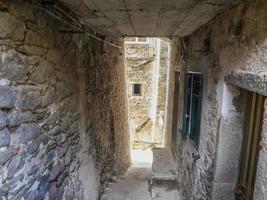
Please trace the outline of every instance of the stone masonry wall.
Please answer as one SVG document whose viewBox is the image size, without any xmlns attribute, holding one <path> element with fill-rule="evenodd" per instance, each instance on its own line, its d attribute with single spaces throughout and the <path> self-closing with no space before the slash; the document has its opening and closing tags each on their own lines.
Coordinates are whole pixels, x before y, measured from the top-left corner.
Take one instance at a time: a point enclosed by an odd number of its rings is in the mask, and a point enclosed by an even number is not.
<svg viewBox="0 0 267 200">
<path fill-rule="evenodd" d="M 147 43 L 125 43 L 126 58 L 125 61 L 126 71 L 127 77 L 129 117 L 133 132 L 132 134 L 135 141 L 140 142 L 145 142 L 161 144 L 163 139 L 163 133 L 165 113 L 166 97 L 167 69 L 168 71 L 168 53 L 169 49 L 168 42 L 163 39 L 149 38 Z M 136 96 L 132 94 L 133 86 L 134 82 L 141 84 L 142 96 Z M 153 108 L 153 100 L 158 105 L 154 108 L 156 111 L 155 122 L 154 125 L 151 112 Z M 157 46 L 156 42 L 160 42 L 160 48 L 158 53 L 156 47 Z M 156 77 L 156 68 L 158 64 L 159 68 L 158 77 Z M 157 55 L 159 60 L 159 64 L 157 63 Z M 156 94 L 156 83 L 158 87 Z M 140 131 L 138 131 L 140 127 L 142 127 Z M 124 41 L 129 41 L 129 38 Z"/>
<path fill-rule="evenodd" d="M 201 124 L 200 141 L 198 149 L 193 146 L 189 140 L 181 140 L 180 133 L 178 138 L 176 151 L 178 171 L 178 179 L 179 185 L 183 199 L 210 199 L 214 185 L 219 180 L 215 180 L 216 158 L 218 154 L 217 149 L 220 134 L 226 134 L 219 132 L 222 123 L 229 121 L 230 118 L 225 119 L 221 117 L 222 107 L 226 104 L 223 101 L 226 85 L 224 81 L 225 76 L 233 72 L 235 73 L 241 70 L 245 74 L 253 73 L 263 77 L 267 75 L 266 59 L 267 52 L 266 43 L 267 39 L 266 24 L 267 15 L 266 11 L 267 7 L 267 2 L 263 0 L 247 0 L 234 8 L 230 9 L 219 15 L 206 25 L 202 27 L 189 36 L 182 39 L 181 46 L 183 50 L 181 51 L 180 58 L 174 61 L 174 65 L 178 65 L 181 72 L 181 87 L 180 95 L 183 96 L 183 90 L 184 72 L 189 71 L 193 71 L 202 72 L 204 77 Z M 234 186 L 229 186 L 227 182 L 221 182 L 220 190 L 224 190 L 228 186 L 228 192 L 234 193 Z M 265 189 L 256 184 L 256 189 L 259 193 L 255 195 L 255 199 L 261 199 Z M 262 166 L 265 156 L 262 149 L 259 163 L 258 174 L 263 173 Z M 240 105 L 237 103 L 238 93 L 237 98 L 233 98 L 232 106 L 233 110 L 240 110 Z M 264 86 L 260 82 L 250 86 L 250 90 L 261 91 L 255 88 Z M 264 175 L 258 175 L 258 183 L 265 180 Z M 232 127 L 231 131 L 240 129 L 239 123 Z M 246 77 L 239 82 L 244 82 L 244 89 L 247 81 Z M 199 155 L 199 159 L 195 159 L 191 154 Z M 183 101 L 181 98 L 179 106 L 183 108 Z M 231 160 L 226 160 L 224 165 L 228 165 Z M 182 110 L 180 110 L 179 119 L 181 119 L 182 114 Z M 182 128 L 181 120 L 179 120 L 179 128 Z M 227 199 L 222 195 L 220 199 Z M 235 170 L 238 170 L 238 166 L 235 166 Z M 265 128 L 262 133 L 265 135 Z M 234 143 L 229 147 L 233 148 Z M 169 129 L 168 134 L 172 134 Z"/>
<path fill-rule="evenodd" d="M 130 163 L 129 154 L 129 139 L 126 108 L 127 108 L 125 73 L 123 63 L 123 54 L 120 50 L 106 45 L 93 39 L 88 34 L 76 34 L 60 33 L 59 30 L 69 30 L 70 26 L 66 23 L 58 20 L 50 15 L 45 10 L 38 7 L 12 0 L 13 1 L 1 1 L 0 6 L 0 199 L 86 199 L 97 200 L 105 185 L 113 176 L 121 174 L 126 171 Z M 122 40 L 118 38 L 106 38 L 111 42 L 122 45 Z"/>
<path fill-rule="evenodd" d="M 150 118 L 150 113 L 152 97 L 152 90 L 153 84 L 152 80 L 153 76 L 153 64 L 155 61 L 155 50 L 149 43 L 145 44 L 129 44 L 125 43 L 125 50 L 126 54 L 125 58 L 125 62 L 127 81 L 128 97 L 128 101 L 129 117 L 130 123 L 133 127 L 132 128 L 136 129 Z M 134 140 L 139 141 L 151 142 L 151 132 L 149 128 L 135 133 L 133 136 Z M 135 83 L 143 85 L 141 87 L 142 96 L 133 96 L 133 85 Z M 147 124 L 150 128 L 152 124 L 151 121 Z"/>
</svg>

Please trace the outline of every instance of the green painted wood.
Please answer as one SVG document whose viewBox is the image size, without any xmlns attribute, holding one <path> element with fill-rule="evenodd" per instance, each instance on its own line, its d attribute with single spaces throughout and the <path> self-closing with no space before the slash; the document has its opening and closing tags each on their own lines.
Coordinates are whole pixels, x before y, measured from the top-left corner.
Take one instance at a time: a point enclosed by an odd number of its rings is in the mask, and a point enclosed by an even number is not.
<svg viewBox="0 0 267 200">
<path fill-rule="evenodd" d="M 192 103 L 191 108 L 192 106 L 191 113 L 191 120 L 190 137 L 195 143 L 198 147 L 199 141 L 200 131 L 201 113 L 202 92 L 202 79 L 201 75 L 197 74 L 199 75 L 193 75 L 193 82 L 192 99 Z"/>
<path fill-rule="evenodd" d="M 197 147 L 199 143 L 200 126 L 201 118 L 201 114 L 202 92 L 202 83 L 203 81 L 202 74 L 189 73 L 185 75 L 184 104 L 184 108 L 183 123 L 182 134 L 183 138 L 189 138 L 194 141 Z"/>
<path fill-rule="evenodd" d="M 183 139 L 186 139 L 189 134 L 189 130 L 190 116 L 190 109 L 191 93 L 191 89 L 192 75 L 190 74 L 186 74 L 185 77 L 184 94 L 184 109 L 183 118 L 182 135 Z"/>
</svg>

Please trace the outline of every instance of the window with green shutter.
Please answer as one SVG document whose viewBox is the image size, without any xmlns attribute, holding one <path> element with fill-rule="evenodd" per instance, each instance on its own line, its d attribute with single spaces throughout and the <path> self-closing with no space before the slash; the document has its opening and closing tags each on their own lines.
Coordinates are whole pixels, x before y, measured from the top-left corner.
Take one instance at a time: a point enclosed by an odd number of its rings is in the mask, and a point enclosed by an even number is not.
<svg viewBox="0 0 267 200">
<path fill-rule="evenodd" d="M 201 115 L 201 111 L 202 89 L 202 74 L 196 73 L 187 73 L 185 76 L 185 80 L 184 99 L 184 109 L 183 120 L 182 135 L 184 139 L 188 138 L 192 139 L 195 143 L 197 146 L 199 142 L 200 127 Z"/>
</svg>

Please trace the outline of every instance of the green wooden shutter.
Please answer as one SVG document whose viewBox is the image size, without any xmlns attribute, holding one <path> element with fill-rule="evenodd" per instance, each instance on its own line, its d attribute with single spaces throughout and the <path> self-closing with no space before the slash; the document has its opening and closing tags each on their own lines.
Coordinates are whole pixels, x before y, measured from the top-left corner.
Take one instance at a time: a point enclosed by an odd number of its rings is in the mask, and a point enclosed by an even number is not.
<svg viewBox="0 0 267 200">
<path fill-rule="evenodd" d="M 193 83 L 192 96 L 191 115 L 190 133 L 190 137 L 198 146 L 199 140 L 200 129 L 201 115 L 202 89 L 202 76 L 199 74 L 194 74 L 193 77 Z"/>
<path fill-rule="evenodd" d="M 184 139 L 189 135 L 189 131 L 190 127 L 189 128 L 190 122 L 190 111 L 191 93 L 192 75 L 190 74 L 186 74 L 185 77 L 184 95 L 184 109 L 183 118 L 182 135 L 183 139 Z"/>
<path fill-rule="evenodd" d="M 200 127 L 201 115 L 201 111 L 202 89 L 202 76 L 201 74 L 191 73 L 187 73 L 185 77 L 184 99 L 184 110 L 183 119 L 182 136 L 184 140 L 185 139 L 189 136 L 198 146 L 199 141 Z"/>
</svg>

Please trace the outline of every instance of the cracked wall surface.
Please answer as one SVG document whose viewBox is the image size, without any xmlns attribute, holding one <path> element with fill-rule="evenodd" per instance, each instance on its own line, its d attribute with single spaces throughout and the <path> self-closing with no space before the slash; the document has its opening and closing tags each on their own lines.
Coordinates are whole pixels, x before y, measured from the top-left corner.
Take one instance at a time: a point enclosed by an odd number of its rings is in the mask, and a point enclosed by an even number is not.
<svg viewBox="0 0 267 200">
<path fill-rule="evenodd" d="M 19 1 L 1 1 L 0 6 L 0 199 L 97 199 L 108 181 L 114 176 L 124 173 L 130 164 L 129 151 L 129 138 L 127 116 L 127 107 L 125 72 L 123 62 L 124 58 L 123 51 L 106 45 L 92 38 L 87 34 L 80 34 L 60 33 L 59 30 L 70 30 L 69 24 L 54 17 L 45 10 Z M 122 38 L 106 38 L 107 41 L 122 45 Z"/>
</svg>

